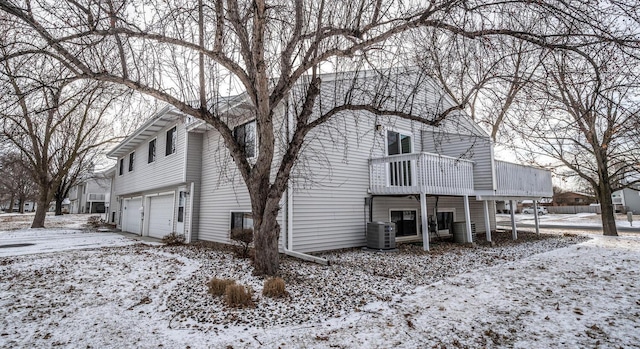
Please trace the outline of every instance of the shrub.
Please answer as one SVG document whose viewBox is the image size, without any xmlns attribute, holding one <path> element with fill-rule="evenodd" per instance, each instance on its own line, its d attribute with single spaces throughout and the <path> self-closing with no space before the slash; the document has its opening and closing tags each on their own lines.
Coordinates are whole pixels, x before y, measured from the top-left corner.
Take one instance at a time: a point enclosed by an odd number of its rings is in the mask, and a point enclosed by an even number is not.
<svg viewBox="0 0 640 349">
<path fill-rule="evenodd" d="M 209 293 L 215 296 L 220 296 L 225 295 L 226 290 L 228 286 L 233 285 L 235 284 L 235 280 L 231 279 L 226 279 L 212 278 L 207 284 Z"/>
<path fill-rule="evenodd" d="M 102 221 L 100 217 L 101 216 L 90 216 L 87 221 L 87 223 L 90 227 L 95 228 L 101 227 Z"/>
<path fill-rule="evenodd" d="M 173 232 L 167 235 L 166 235 L 162 238 L 162 242 L 166 244 L 167 245 L 179 245 L 184 244 L 185 240 L 185 236 L 182 234 L 178 234 L 175 232 Z"/>
<path fill-rule="evenodd" d="M 225 295 L 225 299 L 228 306 L 233 307 L 245 307 L 249 306 L 253 304 L 252 299 L 252 294 L 251 290 L 244 286 L 240 285 L 233 284 L 226 287 Z"/>
<path fill-rule="evenodd" d="M 262 294 L 267 297 L 276 298 L 284 297 L 288 294 L 285 288 L 285 283 L 283 279 L 278 277 L 274 278 L 270 278 L 265 281 L 263 290 Z"/>
<path fill-rule="evenodd" d="M 243 258 L 249 258 L 249 250 L 250 246 L 253 241 L 253 229 L 245 228 L 246 229 L 237 228 L 230 231 L 230 239 L 234 241 L 238 244 L 238 248 L 236 251 L 237 256 Z"/>
</svg>

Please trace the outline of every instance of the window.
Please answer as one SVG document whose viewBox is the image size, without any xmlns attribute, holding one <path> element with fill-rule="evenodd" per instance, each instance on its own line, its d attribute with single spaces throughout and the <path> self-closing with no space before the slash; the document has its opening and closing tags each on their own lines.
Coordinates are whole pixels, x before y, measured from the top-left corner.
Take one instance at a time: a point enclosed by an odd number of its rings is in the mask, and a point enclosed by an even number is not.
<svg viewBox="0 0 640 349">
<path fill-rule="evenodd" d="M 184 210 L 186 193 L 181 191 L 179 194 L 178 216 L 178 222 L 184 222 Z"/>
<path fill-rule="evenodd" d="M 128 170 L 129 172 L 133 171 L 134 168 L 135 152 L 133 152 L 129 154 L 129 165 Z"/>
<path fill-rule="evenodd" d="M 410 135 L 402 134 L 398 132 L 392 131 L 387 131 L 387 155 L 407 154 L 412 152 L 412 140 Z"/>
<path fill-rule="evenodd" d="M 154 139 L 150 141 L 148 145 L 148 163 L 151 163 L 155 161 L 156 155 L 156 139 Z"/>
<path fill-rule="evenodd" d="M 234 129 L 234 137 L 240 146 L 242 150 L 247 158 L 252 158 L 256 156 L 256 121 L 252 121 L 239 126 Z"/>
<path fill-rule="evenodd" d="M 413 210 L 390 210 L 390 221 L 396 224 L 396 236 L 400 237 L 405 236 L 413 236 L 417 235 L 417 211 Z"/>
<path fill-rule="evenodd" d="M 175 153 L 176 151 L 176 146 L 177 136 L 176 127 L 173 127 L 166 132 L 166 150 L 165 155 L 169 155 Z"/>
<path fill-rule="evenodd" d="M 238 228 L 243 229 L 253 229 L 253 223 L 252 214 L 249 212 L 231 212 L 231 230 Z"/>
<path fill-rule="evenodd" d="M 120 176 L 123 175 L 124 167 L 124 158 L 121 158 L 119 161 L 119 174 Z"/>
</svg>

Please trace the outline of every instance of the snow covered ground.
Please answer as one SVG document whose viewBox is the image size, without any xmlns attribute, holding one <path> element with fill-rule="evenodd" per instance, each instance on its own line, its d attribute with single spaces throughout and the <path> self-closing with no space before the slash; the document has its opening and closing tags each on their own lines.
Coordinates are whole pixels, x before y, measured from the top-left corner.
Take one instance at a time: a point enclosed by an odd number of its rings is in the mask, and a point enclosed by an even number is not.
<svg viewBox="0 0 640 349">
<path fill-rule="evenodd" d="M 222 250 L 199 246 L 164 247 L 137 243 L 114 234 L 54 228 L 0 231 L 0 245 L 18 238 L 46 240 L 48 234 L 63 251 L 37 249 L 30 254 L 15 248 L 0 248 L 0 346 L 4 348 L 60 347 L 114 348 L 130 347 L 201 348 L 359 348 L 409 348 L 502 347 L 506 348 L 605 347 L 640 348 L 640 238 L 633 236 L 614 238 L 591 235 L 587 239 L 569 234 L 538 237 L 521 231 L 519 244 L 496 233 L 496 246 L 481 243 L 474 247 L 442 243 L 434 244 L 431 252 L 423 253 L 416 246 L 406 246 L 396 253 L 369 253 L 358 249 L 324 254 L 333 264 L 322 266 L 287 258 L 282 261 L 282 270 L 290 296 L 282 301 L 261 297 L 262 279 L 252 275 L 249 262 Z M 232 277 L 255 290 L 256 307 L 247 309 L 229 309 L 219 300 L 208 295 L 204 283 L 213 276 Z M 79 239 L 83 234 L 97 246 L 112 243 L 119 246 L 67 250 L 65 244 L 74 245 L 72 235 Z M 2 250 L 16 250 L 14 254 Z"/>
</svg>

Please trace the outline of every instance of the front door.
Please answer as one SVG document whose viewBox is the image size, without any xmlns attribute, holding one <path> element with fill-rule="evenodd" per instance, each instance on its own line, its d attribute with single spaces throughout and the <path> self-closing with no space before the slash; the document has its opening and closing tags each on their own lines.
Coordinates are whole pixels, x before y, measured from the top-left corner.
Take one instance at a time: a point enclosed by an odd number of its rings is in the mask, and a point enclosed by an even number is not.
<svg viewBox="0 0 640 349">
<path fill-rule="evenodd" d="M 417 210 L 391 210 L 390 213 L 390 221 L 396 224 L 396 237 L 411 236 L 417 236 Z"/>
</svg>

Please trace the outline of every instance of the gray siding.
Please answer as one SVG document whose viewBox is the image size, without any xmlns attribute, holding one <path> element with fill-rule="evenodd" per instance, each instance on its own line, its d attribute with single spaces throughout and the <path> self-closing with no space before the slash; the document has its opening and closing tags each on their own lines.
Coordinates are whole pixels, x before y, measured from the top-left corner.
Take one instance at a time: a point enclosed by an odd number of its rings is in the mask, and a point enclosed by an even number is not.
<svg viewBox="0 0 640 349">
<path fill-rule="evenodd" d="M 203 145 L 203 141 L 204 137 L 202 133 L 189 133 L 188 138 L 185 173 L 187 184 L 189 186 L 191 182 L 194 183 L 194 189 L 190 193 L 193 198 L 193 205 L 191 205 L 191 198 L 187 197 L 185 221 L 185 229 L 189 230 L 185 232 L 192 234 L 192 239 L 197 239 L 197 233 L 199 225 L 201 188 L 202 165 Z M 191 224 L 191 229 L 189 229 L 189 221 Z M 188 187 L 189 191 L 192 188 Z"/>
<path fill-rule="evenodd" d="M 368 196 L 369 182 L 368 158 L 384 156 L 386 152 L 386 130 L 391 130 L 412 133 L 414 152 L 421 151 L 421 131 L 428 127 L 423 124 L 402 119 L 386 117 L 376 117 L 367 113 L 361 113 L 357 115 L 347 114 L 337 118 L 310 133 L 306 146 L 294 171 L 294 189 L 293 216 L 294 250 L 303 252 L 327 250 L 361 246 L 365 244 L 365 223 L 368 213 L 364 200 Z M 376 132 L 376 125 L 382 125 L 383 129 Z"/>
<path fill-rule="evenodd" d="M 246 186 L 218 132 L 214 130 L 210 130 L 203 135 L 202 150 L 201 185 L 199 203 L 199 215 L 197 225 L 197 239 L 202 240 L 229 243 L 229 233 L 231 221 L 231 212 L 252 212 L 250 200 Z M 280 210 L 279 221 L 282 227 L 283 210 Z"/>
<path fill-rule="evenodd" d="M 156 159 L 153 163 L 148 163 L 148 143 L 153 137 L 142 143 L 135 149 L 134 170 L 131 172 L 128 171 L 129 154 L 124 156 L 124 164 L 123 175 L 119 175 L 119 169 L 116 170 L 115 179 L 116 195 L 142 192 L 156 188 L 165 186 L 174 185 L 183 182 L 184 172 L 186 131 L 182 122 L 177 122 L 169 125 L 158 132 L 156 138 Z M 177 125 L 177 137 L 176 152 L 169 155 L 165 155 L 166 138 L 166 131 Z"/>
<path fill-rule="evenodd" d="M 495 190 L 493 176 L 494 167 L 492 159 L 492 144 L 489 138 L 475 135 L 467 135 L 447 133 L 442 133 L 430 131 L 425 131 L 422 136 L 423 146 L 423 151 L 458 158 L 466 159 L 475 161 L 473 173 L 474 177 L 474 187 L 478 190 Z"/>
<path fill-rule="evenodd" d="M 636 214 L 640 213 L 640 191 L 628 188 L 624 188 L 623 191 L 625 207 L 629 210 Z"/>
</svg>

